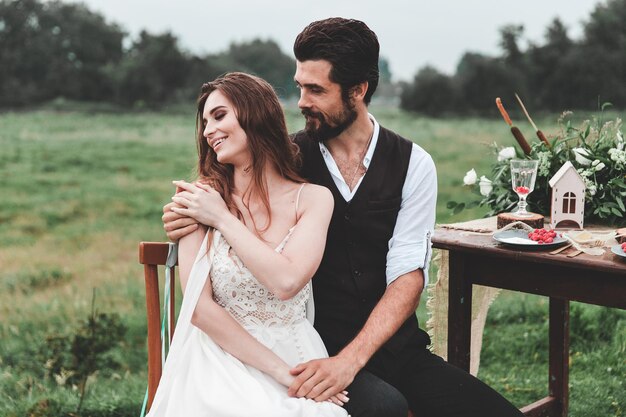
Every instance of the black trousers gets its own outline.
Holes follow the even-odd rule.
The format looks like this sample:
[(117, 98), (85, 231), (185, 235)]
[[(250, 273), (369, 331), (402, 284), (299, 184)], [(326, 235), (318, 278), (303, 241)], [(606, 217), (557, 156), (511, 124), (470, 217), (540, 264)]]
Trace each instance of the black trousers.
[(348, 389), (350, 400), (345, 407), (352, 417), (406, 417), (409, 409), (418, 417), (521, 417), (522, 413), (496, 391), (468, 373), (446, 362), (423, 347), (414, 346), (407, 348), (400, 358), (382, 350), (356, 377)]

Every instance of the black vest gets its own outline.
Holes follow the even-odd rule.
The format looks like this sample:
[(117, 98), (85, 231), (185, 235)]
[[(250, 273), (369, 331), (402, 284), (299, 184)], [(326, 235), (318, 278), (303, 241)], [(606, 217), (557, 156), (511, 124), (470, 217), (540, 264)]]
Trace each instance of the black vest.
[[(313, 278), (315, 306), (315, 327), (320, 334), (330, 354), (334, 355), (350, 342), (361, 329), (386, 288), (386, 259), (389, 241), (392, 236), (401, 203), (402, 191), (408, 168), (412, 143), (396, 134), (381, 127), (376, 147), (368, 170), (352, 200), (348, 204), (343, 198), (334, 183), (321, 154), (318, 142), (303, 132), (296, 133), (294, 140), (300, 147), (303, 159), (302, 174), (308, 181), (325, 186), (333, 192), (335, 204), (322, 263)], [(396, 355), (411, 338), (424, 347), (428, 342), (428, 336), (419, 329), (416, 317), (412, 315), (383, 347)]]

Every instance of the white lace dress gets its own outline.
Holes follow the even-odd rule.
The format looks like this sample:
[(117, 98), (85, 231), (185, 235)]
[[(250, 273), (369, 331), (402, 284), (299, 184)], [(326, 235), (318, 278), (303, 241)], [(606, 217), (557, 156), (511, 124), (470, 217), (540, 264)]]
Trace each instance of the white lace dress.
[[(190, 323), (192, 314), (207, 277), (210, 276), (215, 300), (258, 340), (278, 355), (290, 366), (316, 358), (327, 357), (327, 352), (320, 337), (306, 317), (306, 307), (311, 295), (311, 283), (307, 284), (294, 298), (282, 302), (256, 280), (249, 270), (244, 266), (221, 234), (215, 231), (212, 250), (206, 255), (207, 241), (205, 237), (189, 278), (170, 352), (167, 358), (157, 392), (148, 416), (223, 417), (309, 417), (347, 417), (345, 409), (328, 402), (318, 403), (312, 400), (291, 398), (287, 394), (287, 388), (278, 383), (270, 376), (242, 362), (223, 350), (205, 333)], [(276, 250), (280, 252), (291, 234), (291, 230)]]

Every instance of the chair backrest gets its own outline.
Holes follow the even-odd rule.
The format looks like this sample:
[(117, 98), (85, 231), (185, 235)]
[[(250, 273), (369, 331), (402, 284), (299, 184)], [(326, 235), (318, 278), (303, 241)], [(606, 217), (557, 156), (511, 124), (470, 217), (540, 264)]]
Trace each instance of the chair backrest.
[[(160, 305), (158, 266), (165, 266), (168, 255), (169, 244), (164, 242), (140, 242), (139, 247), (139, 262), (144, 265), (144, 275), (146, 295), (147, 328), (148, 338), (148, 393), (147, 410), (151, 406), (162, 372), (161, 317), (161, 303)], [(170, 270), (171, 279), (169, 291), (169, 315), (171, 332), (170, 336), (173, 336), (175, 321), (175, 290), (176, 284), (173, 266)]]

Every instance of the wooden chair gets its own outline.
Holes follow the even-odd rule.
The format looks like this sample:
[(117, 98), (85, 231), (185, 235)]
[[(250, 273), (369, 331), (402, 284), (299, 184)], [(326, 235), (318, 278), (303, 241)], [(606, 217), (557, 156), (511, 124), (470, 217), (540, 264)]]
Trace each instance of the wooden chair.
[[(160, 333), (161, 329), (161, 306), (160, 301), (158, 267), (166, 264), (170, 244), (163, 242), (140, 242), (139, 247), (139, 262), (144, 265), (144, 274), (146, 294), (147, 327), (148, 333), (148, 391), (147, 410), (149, 410), (155, 395), (162, 372), (162, 357)], [(170, 301), (170, 319), (171, 337), (174, 333), (175, 321), (175, 294), (176, 282), (173, 266), (170, 271), (171, 278), (169, 291)], [(413, 417), (413, 413), (409, 411), (408, 417)]]
[[(149, 410), (155, 395), (162, 371), (161, 330), (161, 306), (160, 301), (158, 267), (166, 264), (170, 244), (163, 242), (140, 242), (139, 247), (139, 262), (144, 265), (144, 274), (146, 294), (147, 327), (148, 339), (148, 394), (147, 409)], [(170, 270), (171, 277), (169, 290), (170, 322), (171, 336), (173, 336), (175, 324), (175, 292), (176, 284), (174, 266)]]

